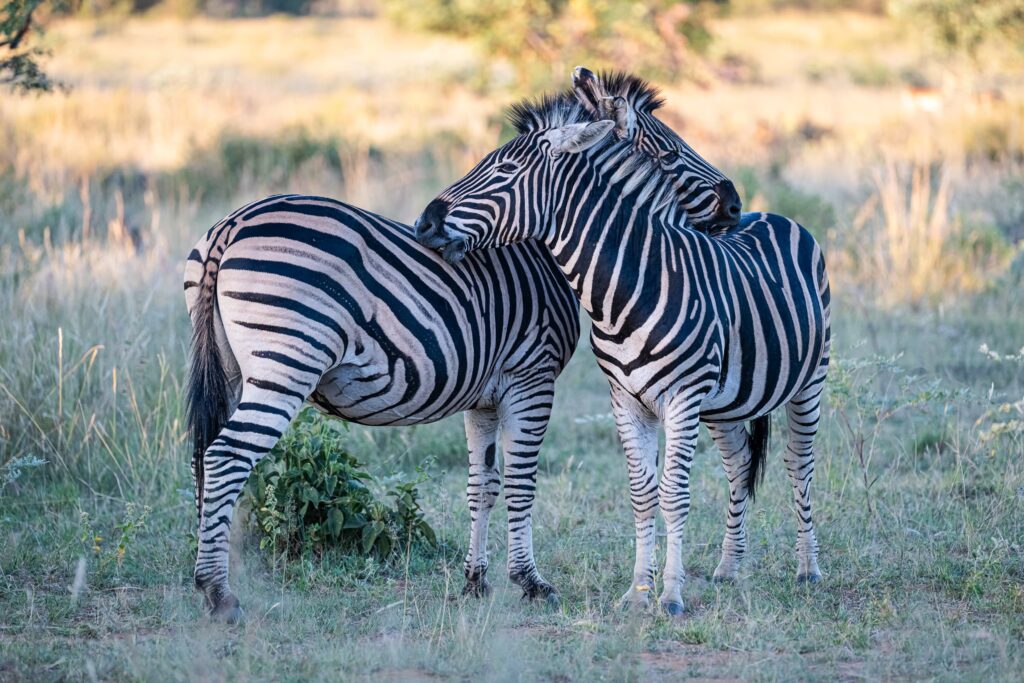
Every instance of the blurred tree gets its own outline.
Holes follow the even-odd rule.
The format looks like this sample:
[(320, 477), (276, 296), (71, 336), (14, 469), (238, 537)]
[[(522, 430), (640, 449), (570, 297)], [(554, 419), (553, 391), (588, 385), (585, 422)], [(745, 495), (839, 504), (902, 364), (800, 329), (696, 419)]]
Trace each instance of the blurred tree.
[(612, 0), (383, 0), (388, 12), (398, 23), (479, 40), (490, 56), (511, 63), (522, 85), (549, 85), (553, 81), (561, 83), (571, 67), (580, 62), (592, 67), (610, 67), (640, 71), (651, 76), (665, 78), (699, 78), (703, 70), (700, 56), (707, 50), (712, 38), (706, 24), (716, 7), (726, 4), (723, 0), (654, 0), (647, 2), (616, 2)]
[(1020, 50), (1024, 50), (1024, 0), (892, 0), (891, 9), (894, 14), (925, 22), (935, 33), (940, 42), (951, 51), (963, 52), (973, 57), (984, 43), (995, 38), (1003, 39)]
[(48, 92), (61, 85), (45, 74), (38, 61), (47, 55), (46, 51), (31, 42), (41, 33), (36, 20), (44, 0), (6, 0), (0, 23), (0, 85), (18, 92)]

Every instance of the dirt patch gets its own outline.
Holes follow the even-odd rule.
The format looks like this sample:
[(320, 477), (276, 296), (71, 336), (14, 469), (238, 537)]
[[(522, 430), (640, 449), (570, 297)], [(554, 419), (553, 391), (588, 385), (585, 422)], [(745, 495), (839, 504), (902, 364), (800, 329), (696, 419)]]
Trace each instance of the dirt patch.
[(385, 681), (391, 683), (418, 683), (426, 681), (437, 681), (437, 676), (430, 672), (422, 669), (406, 668), (408, 669), (386, 670), (380, 670), (376, 671), (367, 678), (377, 681)]
[(743, 679), (720, 672), (730, 668), (736, 653), (708, 649), (697, 646), (679, 645), (672, 645), (672, 649), (653, 652), (644, 652), (638, 658), (657, 674), (665, 675), (673, 680), (678, 680), (684, 675), (685, 680), (694, 682), (741, 683)]

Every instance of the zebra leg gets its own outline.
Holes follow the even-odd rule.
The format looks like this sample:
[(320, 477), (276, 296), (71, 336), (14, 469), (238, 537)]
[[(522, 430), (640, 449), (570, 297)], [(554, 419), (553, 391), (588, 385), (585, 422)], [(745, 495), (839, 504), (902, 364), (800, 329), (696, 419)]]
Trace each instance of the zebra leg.
[(247, 383), (243, 388), (239, 404), (220, 433), (204, 454), (202, 479), (203, 483), (198, 548), (194, 577), (196, 587), (205, 594), (208, 607), (213, 616), (234, 623), (243, 618), (239, 602), (230, 589), (228, 575), (230, 529), (236, 501), (254, 466), (276, 443), (302, 405), (303, 398), (297, 394), (285, 393)]
[(616, 389), (613, 384), (612, 395), (612, 406), (618, 432), (626, 457), (629, 477), (630, 495), (633, 510), (636, 536), (636, 556), (631, 587), (620, 600), (621, 605), (646, 609), (649, 605), (649, 593), (653, 590), (655, 579), (655, 518), (659, 503), (658, 496), (658, 422), (656, 416), (624, 391)]
[(797, 582), (817, 583), (822, 579), (817, 562), (818, 546), (813, 525), (810, 489), (814, 466), (813, 442), (816, 435), (820, 413), (820, 396), (823, 383), (819, 381), (806, 388), (786, 405), (789, 429), (789, 438), (784, 459), (793, 490), (798, 525), (796, 549), (798, 559)]
[(490, 594), (491, 588), (486, 576), (488, 564), (487, 543), (489, 517), (501, 488), (501, 483), (496, 464), (496, 443), (498, 420), (495, 411), (486, 409), (468, 410), (464, 415), (469, 454), (469, 474), (467, 488), (467, 499), (471, 518), (470, 545), (464, 563), (466, 582), (462, 595), (484, 596)]
[(553, 380), (547, 380), (540, 384), (532, 384), (510, 393), (503, 398), (500, 410), (501, 416), (502, 455), (504, 468), (504, 491), (508, 515), (508, 578), (523, 589), (523, 599), (532, 600), (539, 597), (554, 605), (558, 603), (557, 590), (540, 575), (535, 559), (532, 536), (532, 512), (535, 496), (539, 452), (548, 426), (553, 399)]
[(666, 449), (665, 464), (659, 484), (659, 503), (666, 526), (667, 538), (664, 583), (660, 604), (671, 617), (683, 614), (682, 588), (685, 578), (682, 556), (683, 533), (690, 506), (689, 475), (700, 426), (699, 411), (703, 394), (697, 395), (691, 393), (668, 403), (664, 421), (666, 432)]
[(739, 567), (746, 549), (745, 515), (748, 501), (748, 472), (751, 456), (748, 434), (746, 429), (742, 423), (725, 424), (713, 423), (708, 425), (710, 432), (721, 454), (723, 466), (729, 483), (729, 500), (726, 524), (726, 532), (723, 539), (721, 559), (713, 574), (713, 582), (731, 582), (737, 579)]

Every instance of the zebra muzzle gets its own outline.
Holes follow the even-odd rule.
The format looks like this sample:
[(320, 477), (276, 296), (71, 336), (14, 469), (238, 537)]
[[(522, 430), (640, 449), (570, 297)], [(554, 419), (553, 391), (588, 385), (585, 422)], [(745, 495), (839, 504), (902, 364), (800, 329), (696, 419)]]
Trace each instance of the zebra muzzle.
[(467, 251), (467, 244), (465, 239), (451, 236), (445, 227), (445, 221), (448, 210), (448, 204), (443, 200), (435, 199), (426, 208), (414, 224), (414, 231), (417, 241), (427, 248), (439, 251), (441, 255), (448, 263), (453, 264), (462, 259)]

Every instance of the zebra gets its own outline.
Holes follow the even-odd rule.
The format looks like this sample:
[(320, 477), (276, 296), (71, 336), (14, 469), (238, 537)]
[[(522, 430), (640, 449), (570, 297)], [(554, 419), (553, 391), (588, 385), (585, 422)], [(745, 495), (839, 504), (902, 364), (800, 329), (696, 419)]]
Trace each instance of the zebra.
[[(771, 214), (748, 214), (721, 239), (685, 228), (685, 209), (676, 202), (679, 180), (671, 165), (640, 145), (631, 125), (645, 126), (644, 118), (625, 101), (612, 100), (609, 118), (594, 121), (586, 104), (569, 105), (555, 97), (514, 106), (511, 118), (520, 134), (487, 156), (428, 205), (414, 225), (421, 244), (457, 257), (515, 243), (540, 243), (548, 250), (592, 320), (591, 347), (609, 383), (613, 413), (626, 456), (636, 535), (636, 558), (631, 586), (621, 600), (627, 606), (648, 607), (655, 582), (655, 515), (659, 506), (667, 527), (667, 551), (660, 605), (670, 615), (683, 614), (682, 534), (690, 504), (689, 473), (701, 421), (707, 424), (722, 456), (730, 487), (728, 526), (714, 580), (735, 580), (745, 547), (744, 515), (763, 471), (771, 411), (786, 405), (790, 431), (785, 460), (797, 509), (797, 581), (820, 581), (809, 489), (813, 471), (813, 446), (830, 348), (830, 293), (822, 251), (810, 233), (791, 220)], [(658, 479), (658, 423), (667, 432), (664, 470)], [(753, 420), (751, 434), (743, 425)]]
[[(228, 541), (235, 502), (253, 467), (273, 446), (306, 400), (328, 414), (366, 425), (425, 424), (463, 411), (469, 454), (470, 542), (464, 563), (465, 595), (488, 594), (487, 522), (502, 484), (496, 453), (500, 433), (508, 529), (508, 574), (528, 598), (557, 602), (557, 591), (537, 570), (532, 543), (532, 514), (539, 451), (549, 422), (555, 382), (575, 348), (579, 335), (579, 304), (549, 255), (536, 244), (469, 257), (465, 267), (455, 268), (416, 241), (411, 227), (334, 200), (300, 195), (279, 195), (256, 201), (233, 212), (211, 228), (192, 250), (185, 265), (185, 297), (193, 328), (188, 401), (200, 543), (193, 577), (212, 614), (233, 622), (243, 615), (228, 580)], [(694, 153), (690, 157), (702, 177), (679, 202), (702, 215), (706, 224), (731, 222), (735, 191), (718, 196), (716, 188), (732, 189), (730, 181)]]

